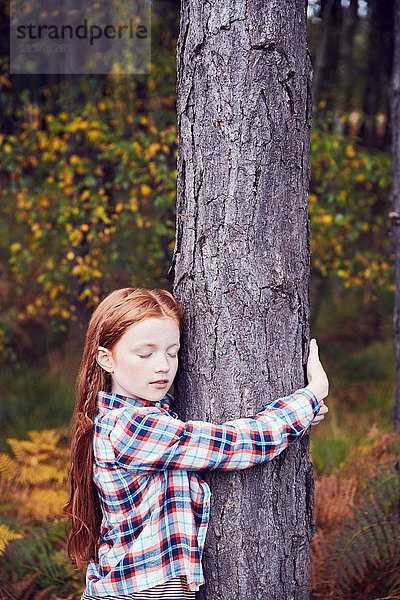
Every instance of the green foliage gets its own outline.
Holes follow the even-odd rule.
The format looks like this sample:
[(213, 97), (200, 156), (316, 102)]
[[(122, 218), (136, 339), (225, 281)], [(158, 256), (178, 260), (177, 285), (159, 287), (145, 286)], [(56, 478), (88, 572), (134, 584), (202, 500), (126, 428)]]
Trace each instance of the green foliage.
[(70, 360), (64, 364), (64, 373), (52, 374), (48, 369), (44, 372), (39, 366), (34, 368), (22, 363), (2, 369), (0, 380), (5, 400), (0, 405), (0, 439), (7, 437), (24, 438), (28, 430), (40, 430), (44, 424), (49, 428), (67, 426), (71, 418), (74, 404), (74, 376)]
[(312, 434), (310, 450), (311, 457), (315, 473), (319, 475), (332, 472), (342, 464), (348, 455), (352, 447), (353, 441), (347, 437), (342, 438), (338, 437), (327, 436), (326, 434), (322, 437)]
[(394, 294), (389, 290), (379, 290), (375, 297), (371, 290), (360, 286), (343, 288), (338, 277), (333, 274), (324, 279), (313, 274), (311, 278), (311, 296), (312, 336), (317, 337), (323, 344), (325, 353), (329, 355), (335, 362), (340, 360), (343, 349), (347, 352), (359, 352), (379, 341), (385, 342), (392, 337), (392, 317)]
[(328, 401), (329, 413), (325, 423), (313, 429), (311, 439), (311, 458), (317, 476), (334, 472), (338, 469), (355, 453), (360, 452), (360, 449), (374, 443), (374, 431), (391, 431), (393, 427), (393, 416), (394, 382), (383, 387), (377, 383), (373, 385), (365, 384), (359, 387), (339, 388), (332, 387)]
[[(152, 71), (150, 76), (80, 76), (54, 78), (50, 87), (46, 78), (6, 78), (8, 56), (0, 61), (0, 105), (2, 109), (0, 143), (1, 168), (0, 217), (0, 269), (3, 281), (0, 291), (1, 320), (0, 325), (0, 353), (9, 361), (23, 359), (24, 346), (38, 332), (37, 339), (54, 343), (54, 332), (75, 331), (74, 324), (85, 327), (88, 313), (109, 290), (126, 285), (169, 286), (167, 276), (174, 243), (176, 180), (175, 42), (178, 29), (179, 11), (176, 5), (156, 2), (152, 4)], [(40, 343), (36, 349), (38, 356), (42, 349)]]
[(367, 381), (369, 380), (382, 382), (393, 377), (395, 366), (394, 350), (392, 341), (388, 342), (377, 341), (364, 349), (363, 351), (355, 353), (343, 352), (335, 352), (337, 369), (349, 378), (352, 377), (352, 381)]
[(394, 289), (392, 282), (393, 275), (390, 233), (391, 225), (388, 215), (391, 204), (391, 194), (392, 176), (390, 154), (358, 146), (347, 137), (329, 132), (329, 119), (315, 118), (311, 135), (311, 149), (310, 153), (311, 171), (309, 205), (311, 236), (312, 268), (324, 278), (330, 273), (335, 273), (340, 279), (345, 287), (360, 286), (367, 287), (376, 292), (379, 288)]
[(312, 430), (311, 441), (311, 457), (317, 475), (327, 474), (336, 471), (353, 451), (358, 452), (360, 447), (367, 447), (375, 441), (373, 434), (374, 430), (385, 431), (393, 431), (393, 406), (395, 391), (393, 343), (390, 339), (384, 342), (377, 341), (361, 349), (349, 351), (343, 344), (320, 341), (322, 352), (321, 358), (330, 380), (330, 391), (328, 401), (329, 413), (324, 423)]
[(13, 301), (4, 317), (6, 324), (12, 325), (37, 315), (50, 318), (54, 327), (62, 320), (77, 320), (76, 305), (70, 295), (76, 295), (75, 301), (89, 305), (96, 305), (103, 290), (109, 288), (123, 260), (125, 281), (137, 281), (150, 266), (153, 274), (147, 276), (149, 281), (160, 277), (164, 248), (159, 236), (166, 236), (170, 244), (174, 234), (173, 208), (175, 195), (175, 125), (159, 132), (148, 118), (141, 117), (139, 122), (146, 130), (138, 129), (129, 137), (113, 123), (113, 118), (103, 116), (106, 111), (113, 113), (115, 106), (110, 99), (94, 105), (89, 101), (78, 115), (72, 111), (52, 115), (36, 108), (37, 120), (16, 124), (15, 133), (1, 136), (2, 177), (8, 183), (2, 188), (1, 217), (3, 223), (0, 252)]
[(66, 597), (77, 592), (83, 593), (84, 583), (84, 575), (73, 568), (67, 560), (65, 550), (65, 525), (61, 522), (56, 523), (35, 525), (25, 532), (23, 539), (13, 542), (9, 547), (5, 556), (0, 558), (0, 572), (2, 576), (2, 582), (12, 579), (15, 574), (20, 581), (28, 575), (33, 575), (35, 583), (40, 589), (46, 589), (58, 598)]

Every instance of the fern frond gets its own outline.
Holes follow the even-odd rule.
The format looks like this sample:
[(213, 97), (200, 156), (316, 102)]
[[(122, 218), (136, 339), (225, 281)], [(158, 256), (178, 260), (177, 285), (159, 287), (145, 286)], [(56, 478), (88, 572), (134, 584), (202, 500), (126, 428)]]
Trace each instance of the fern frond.
[(0, 555), (1, 557), (4, 553), (8, 544), (12, 541), (17, 539), (21, 539), (22, 537), (21, 535), (12, 530), (4, 524), (0, 524)]
[(365, 487), (365, 483), (369, 478), (374, 476), (375, 469), (375, 465), (380, 464), (386, 465), (395, 463), (399, 460), (400, 454), (400, 437), (398, 433), (394, 432), (381, 432), (376, 430), (364, 446), (354, 448), (349, 454), (345, 461), (340, 468), (339, 473), (341, 477), (350, 478), (354, 478), (357, 482), (361, 495)]
[(43, 600), (48, 597), (52, 588), (43, 589), (38, 591), (38, 585), (36, 581), (38, 574), (36, 573), (27, 575), (21, 580), (17, 582), (16, 574), (14, 573), (12, 581), (8, 582), (7, 586), (0, 582), (0, 600)]
[(18, 463), (8, 454), (0, 453), (0, 474), (2, 478), (9, 480), (14, 479), (18, 470)]
[(32, 597), (32, 595), (37, 587), (35, 580), (37, 576), (36, 574), (30, 574), (25, 576), (21, 581), (17, 581), (17, 577), (15, 573), (13, 574), (12, 580), (7, 582), (7, 585), (4, 585), (4, 582), (0, 583), (0, 596), (1, 600), (26, 600)]
[(351, 507), (354, 503), (354, 499), (356, 490), (356, 481), (353, 479), (346, 480), (338, 478), (334, 473), (330, 475), (321, 477), (315, 481), (315, 517), (317, 529), (321, 527), (326, 531), (331, 531), (343, 521), (344, 516), (349, 515), (351, 511)]
[(20, 440), (12, 438), (8, 438), (7, 441), (11, 449), (14, 456), (18, 462), (23, 462), (30, 456), (28, 455), (34, 454), (35, 450), (34, 444), (30, 441), (24, 440)]
[(49, 597), (49, 594), (53, 588), (53, 586), (50, 586), (50, 587), (43, 589), (37, 592), (32, 599), (33, 600), (44, 600), (44, 599)]
[(28, 432), (30, 440), (7, 439), (11, 449), (11, 454), (0, 454), (0, 502), (7, 505), (12, 495), (13, 505), (11, 511), (7, 511), (13, 516), (32, 516), (36, 518), (47, 520), (59, 516), (62, 512), (62, 507), (68, 499), (67, 486), (69, 462), (69, 450), (65, 433), (61, 430), (53, 430), (34, 431)]
[[(21, 466), (18, 476), (18, 482), (22, 484), (29, 484), (36, 485), (42, 483), (49, 482), (53, 480), (60, 483), (66, 480), (68, 475), (67, 466), (67, 462), (62, 470), (51, 464), (36, 464), (32, 461), (31, 464), (27, 463)], [(66, 457), (64, 461), (68, 461)]]
[(37, 485), (38, 483), (47, 482), (53, 480), (62, 483), (68, 479), (68, 448), (61, 448), (56, 446), (62, 435), (55, 430), (46, 430), (42, 432), (28, 432), (33, 441), (27, 440), (7, 439), (13, 455), (0, 453), (0, 473), (3, 478), (10, 479), (15, 478), (16, 483)]
[(47, 429), (40, 431), (30, 431), (28, 434), (31, 439), (33, 443), (40, 447), (45, 449), (47, 447), (50, 451), (58, 444), (62, 436), (61, 430), (53, 429)]
[(13, 503), (11, 513), (20, 517), (28, 517), (30, 516), (43, 521), (47, 521), (62, 516), (62, 509), (68, 498), (68, 490), (63, 487), (25, 487), (19, 486), (13, 490)]
[(44, 519), (53, 518), (57, 516), (61, 516), (63, 507), (67, 501), (69, 495), (67, 490), (46, 489), (47, 490), (34, 489), (29, 497), (31, 505), (29, 513), (39, 519)]
[(322, 529), (317, 530), (312, 540), (310, 548), (311, 564), (311, 586), (312, 598), (316, 600), (318, 599), (325, 600), (327, 599), (326, 591), (330, 586), (331, 568), (330, 564), (331, 550), (331, 535)]
[(339, 529), (336, 539), (337, 561), (337, 580), (340, 587), (345, 588), (355, 582), (363, 580), (369, 569), (374, 568), (379, 570), (384, 564), (386, 570), (396, 566), (400, 570), (400, 520), (398, 507), (400, 487), (400, 475), (393, 464), (386, 465), (379, 465), (375, 475), (366, 484), (363, 501), (359, 507), (352, 506), (352, 515), (345, 517), (343, 525)]

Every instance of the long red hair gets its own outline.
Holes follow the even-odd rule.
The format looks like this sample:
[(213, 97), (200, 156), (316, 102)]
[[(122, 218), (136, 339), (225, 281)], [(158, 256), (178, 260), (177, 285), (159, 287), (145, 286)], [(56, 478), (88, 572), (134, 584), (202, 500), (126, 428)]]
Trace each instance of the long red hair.
[(71, 527), (67, 543), (67, 552), (71, 562), (81, 569), (85, 567), (87, 561), (98, 558), (98, 547), (102, 514), (100, 503), (93, 479), (93, 464), (94, 460), (93, 447), (93, 423), (97, 408), (97, 396), (99, 391), (111, 391), (111, 375), (99, 366), (96, 359), (98, 347), (102, 346), (112, 351), (116, 343), (129, 327), (148, 318), (172, 317), (181, 329), (183, 307), (168, 291), (160, 289), (124, 288), (111, 293), (98, 305), (89, 322), (76, 388), (76, 402), (71, 424), (71, 463), (69, 476), (70, 482), (70, 497), (63, 510), (71, 523)]

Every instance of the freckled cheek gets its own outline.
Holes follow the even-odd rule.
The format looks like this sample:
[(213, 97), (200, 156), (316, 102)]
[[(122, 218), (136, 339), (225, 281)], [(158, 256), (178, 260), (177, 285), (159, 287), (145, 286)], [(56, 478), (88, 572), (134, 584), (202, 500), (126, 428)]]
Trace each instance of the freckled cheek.
[(120, 364), (120, 371), (130, 378), (134, 378), (137, 380), (141, 379), (146, 378), (147, 372), (148, 370), (144, 364), (138, 363), (134, 363), (126, 361), (122, 361)]

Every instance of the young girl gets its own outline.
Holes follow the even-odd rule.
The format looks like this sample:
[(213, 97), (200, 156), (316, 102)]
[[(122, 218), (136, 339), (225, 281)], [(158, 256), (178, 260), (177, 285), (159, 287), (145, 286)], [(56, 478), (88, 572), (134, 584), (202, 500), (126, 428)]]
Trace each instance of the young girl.
[(201, 421), (181, 421), (169, 407), (172, 397), (168, 392), (177, 371), (183, 307), (169, 292), (158, 289), (127, 288), (115, 291), (105, 298), (94, 312), (89, 324), (77, 385), (77, 399), (72, 425), (71, 464), (70, 474), (71, 494), (65, 510), (72, 523), (67, 549), (71, 559), (80, 569), (89, 561), (83, 598), (182, 600), (195, 599), (195, 592), (204, 582), (201, 560), (209, 517), (210, 488), (194, 471), (217, 469), (244, 469), (273, 458), (301, 435), (310, 424), (320, 423), (328, 409), (322, 400), (328, 395), (328, 380), (319, 360), (316, 340), (311, 340), (307, 369), (309, 385), (270, 403), (252, 418), (241, 418), (217, 425)]

